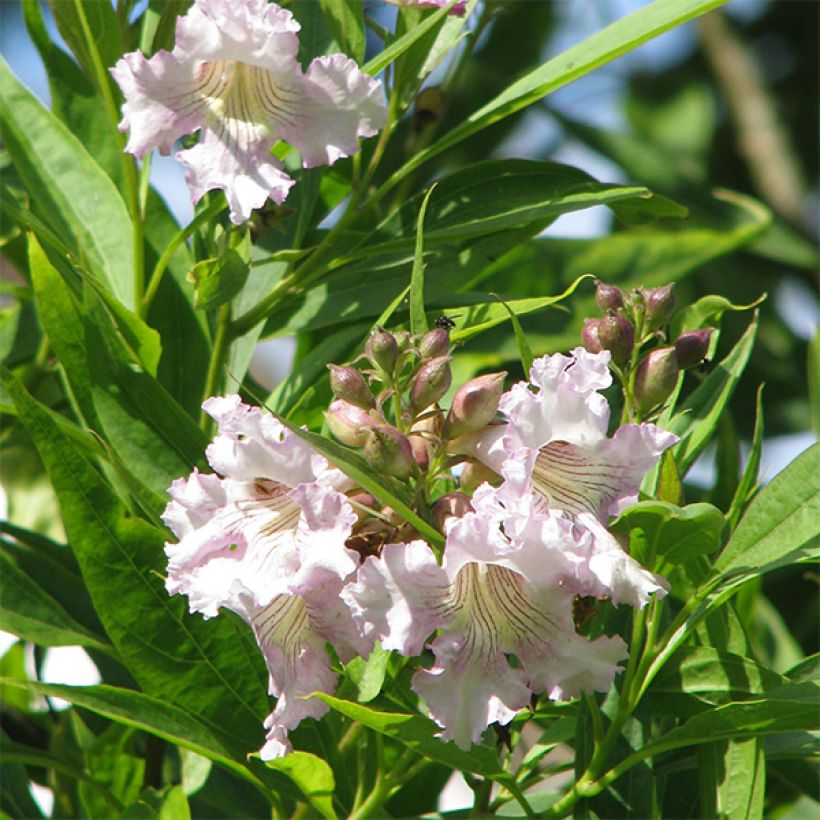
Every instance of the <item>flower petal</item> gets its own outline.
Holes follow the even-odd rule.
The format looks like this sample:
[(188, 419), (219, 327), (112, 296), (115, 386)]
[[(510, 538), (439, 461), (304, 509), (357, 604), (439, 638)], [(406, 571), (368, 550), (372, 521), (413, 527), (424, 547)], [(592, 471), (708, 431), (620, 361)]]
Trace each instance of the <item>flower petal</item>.
[(359, 569), (354, 583), (349, 583), (342, 592), (342, 597), (349, 607), (362, 634), (372, 641), (380, 638), (385, 649), (394, 649), (407, 656), (420, 654), (426, 640), (438, 624), (436, 607), (448, 588), (447, 576), (437, 563), (430, 547), (423, 540), (408, 543), (388, 544), (383, 547), (380, 557), (369, 557)]
[(128, 143), (125, 150), (140, 158), (156, 147), (165, 155), (169, 154), (176, 139), (201, 127), (205, 122), (208, 96), (216, 91), (221, 81), (219, 77), (202, 70), (201, 66), (191, 61), (180, 61), (175, 54), (161, 51), (148, 60), (139, 52), (128, 53), (110, 71), (124, 93), (123, 116), (119, 126), (121, 131), (130, 131)]
[(301, 95), (296, 115), (289, 120), (283, 119), (280, 124), (282, 138), (300, 150), (304, 167), (312, 167), (323, 164), (332, 164), (339, 158), (352, 155), (359, 150), (358, 138), (372, 136), (386, 124), (386, 112), (380, 83), (362, 72), (353, 60), (342, 54), (335, 54), (314, 59), (301, 79), (299, 90)]
[(210, 398), (203, 403), (203, 409), (217, 421), (219, 433), (207, 450), (208, 461), (215, 470), (226, 477), (242, 480), (252, 480), (258, 477), (267, 478), (292, 488), (301, 483), (313, 481), (326, 466), (326, 461), (309, 446), (288, 430), (271, 414), (243, 403), (237, 395)]

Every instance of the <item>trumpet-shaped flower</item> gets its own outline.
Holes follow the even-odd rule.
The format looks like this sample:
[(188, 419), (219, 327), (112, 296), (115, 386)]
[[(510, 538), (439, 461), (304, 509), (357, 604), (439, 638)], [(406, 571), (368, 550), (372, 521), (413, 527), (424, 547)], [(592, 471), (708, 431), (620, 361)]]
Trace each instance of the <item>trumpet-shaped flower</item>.
[(519, 709), (529, 705), (532, 693), (546, 692), (549, 698), (559, 700), (577, 696), (584, 691), (607, 691), (627, 651), (619, 637), (602, 637), (592, 641), (575, 633), (572, 615), (573, 593), (561, 585), (572, 524), (555, 516), (545, 521), (551, 532), (540, 531), (540, 539), (524, 538), (513, 544), (500, 531), (495, 492), (486, 484), (473, 497), (476, 512), (448, 521), (448, 535), (441, 567), (424, 541), (386, 545), (379, 558), (369, 557), (342, 593), (367, 639), (380, 638), (384, 647), (410, 656), (419, 654), (433, 631), (439, 632), (430, 645), (436, 659), (432, 668), (417, 671), (411, 685), (424, 698), (444, 737), (464, 748), (477, 741), (491, 722), (508, 723)]
[(358, 137), (372, 136), (384, 125), (386, 115), (379, 83), (361, 72), (353, 61), (341, 53), (314, 59), (304, 73), (297, 60), (299, 25), (290, 12), (264, 0), (198, 0), (177, 23), (174, 51), (161, 51), (148, 60), (138, 51), (125, 55), (111, 71), (125, 95), (121, 129), (131, 131), (126, 150), (140, 157), (155, 148), (168, 155), (177, 138), (201, 129), (201, 142), (175, 155), (186, 167), (186, 178), (194, 203), (209, 189), (222, 189), (228, 198), (232, 220), (237, 224), (248, 218), (252, 209), (260, 207), (269, 196), (277, 203), (283, 202), (293, 182), (269, 149), (277, 140), (284, 140), (300, 150), (305, 168), (333, 162), (358, 151)]
[(219, 433), (207, 451), (209, 463), (221, 475), (193, 473), (186, 479), (177, 479), (169, 490), (172, 498), (162, 518), (180, 541), (166, 544), (168, 562), (167, 592), (188, 595), (190, 610), (213, 618), (223, 606), (237, 613), (250, 624), (265, 658), (270, 677), (270, 692), (279, 700), (264, 726), (268, 730), (261, 757), (268, 759), (286, 754), (291, 748), (286, 735), (305, 717), (319, 717), (328, 709), (322, 702), (303, 698), (315, 691), (333, 692), (336, 680), (324, 645), (330, 641), (345, 661), (366, 649), (348, 611), (339, 597), (344, 580), (358, 567), (357, 554), (343, 546), (357, 517), (339, 488), (347, 479), (272, 416), (242, 403), (237, 396), (208, 399), (202, 407), (218, 421)]
[[(574, 554), (585, 563), (592, 574), (579, 576), (579, 594), (609, 595), (616, 601), (643, 607), (652, 592), (664, 593), (664, 581), (646, 570), (625, 553), (606, 527), (607, 519), (635, 501), (641, 480), (655, 464), (660, 454), (677, 440), (676, 436), (651, 424), (624, 424), (608, 438), (609, 405), (599, 391), (610, 385), (609, 352), (591, 354), (579, 347), (568, 356), (558, 354), (534, 360), (529, 383), (519, 382), (501, 398), (500, 409), (508, 423), (488, 430), (475, 447), (478, 457), (505, 478), (498, 495), (510, 515), (504, 523), (506, 533), (515, 536), (538, 525), (538, 521), (548, 515), (561, 515), (573, 523), (577, 536)], [(582, 536), (591, 533), (591, 541)]]

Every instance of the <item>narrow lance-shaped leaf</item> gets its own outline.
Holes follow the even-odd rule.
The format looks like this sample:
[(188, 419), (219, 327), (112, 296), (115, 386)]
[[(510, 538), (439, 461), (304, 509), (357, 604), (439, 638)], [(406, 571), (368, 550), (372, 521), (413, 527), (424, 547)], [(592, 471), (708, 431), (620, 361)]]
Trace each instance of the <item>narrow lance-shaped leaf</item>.
[(383, 195), (430, 158), (453, 146), (480, 130), (522, 109), (570, 82), (628, 52), (651, 39), (722, 4), (726, 0), (659, 0), (626, 16), (530, 72), (509, 86), (495, 98), (466, 118), (462, 124), (453, 129), (430, 147), (419, 152), (395, 173), (379, 191)]
[(418, 216), (413, 266), (411, 275), (410, 294), (410, 329), (412, 334), (420, 335), (426, 332), (428, 328), (426, 315), (424, 307), (424, 274), (425, 268), (423, 256), (424, 236), (424, 221), (430, 199), (436, 186), (432, 185), (422, 203)]
[(125, 306), (134, 307), (132, 225), (127, 210), (114, 184), (74, 136), (20, 84), (4, 62), (0, 60), (0, 127), (4, 134), (5, 146), (37, 209), (72, 252), (81, 266), (86, 266)]

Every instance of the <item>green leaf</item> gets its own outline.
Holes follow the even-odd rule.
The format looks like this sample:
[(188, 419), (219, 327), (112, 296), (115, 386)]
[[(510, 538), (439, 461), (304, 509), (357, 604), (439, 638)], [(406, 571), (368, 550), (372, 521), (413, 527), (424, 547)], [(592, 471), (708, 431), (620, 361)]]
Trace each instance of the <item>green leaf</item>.
[(678, 506), (683, 505), (684, 495), (681, 476), (671, 450), (665, 450), (660, 459), (658, 469), (658, 482), (656, 490), (656, 496), (658, 500), (668, 502)]
[(715, 568), (727, 579), (744, 580), (780, 567), (816, 558), (820, 552), (820, 536), (817, 525), (820, 515), (820, 489), (815, 478), (820, 474), (820, 444), (815, 443), (775, 477), (755, 498), (715, 564)]
[(573, 293), (584, 279), (591, 278), (588, 274), (578, 278), (563, 292), (555, 296), (539, 297), (511, 300), (505, 303), (499, 303), (498, 298), (493, 295), (483, 298), (479, 304), (447, 308), (459, 314), (459, 327), (451, 332), (452, 341), (465, 341), (499, 324), (509, 318), (509, 311), (513, 311), (517, 317), (540, 310), (561, 301)]
[(289, 777), (301, 790), (312, 807), (324, 817), (333, 820), (336, 816), (332, 803), (332, 799), (335, 788), (335, 780), (330, 766), (322, 759), (312, 754), (301, 751), (293, 751), (284, 757), (265, 762), (268, 768), (281, 772)]
[(418, 152), (382, 186), (381, 193), (386, 192), (430, 159), (475, 133), (536, 102), (548, 94), (670, 29), (721, 5), (724, 0), (665, 0), (652, 3), (618, 20), (609, 26), (531, 71), (510, 85), (492, 100), (470, 115), (465, 120), (428, 148)]
[[(103, 66), (108, 69), (113, 66), (122, 54), (124, 50), (119, 24), (113, 6), (104, 2), (87, 1), (82, 3), (82, 10)], [(77, 6), (77, 1), (49, 0), (49, 5), (61, 36), (90, 76), (95, 76), (93, 60), (88, 48)]]
[(127, 307), (133, 307), (135, 299), (133, 270), (132, 225), (126, 208), (114, 184), (95, 162), (82, 145), (58, 119), (46, 109), (18, 82), (4, 62), (0, 62), (0, 128), (4, 133), (5, 144), (17, 171), (26, 186), (39, 213), (69, 248), (77, 265), (85, 267)]
[(363, 489), (373, 495), (383, 504), (391, 507), (434, 546), (443, 546), (444, 537), (428, 523), (418, 516), (411, 508), (411, 500), (407, 491), (402, 485), (372, 467), (360, 454), (318, 434), (301, 428), (281, 416), (278, 419), (295, 434), (324, 456), (335, 466), (351, 478)]
[(740, 818), (763, 817), (766, 776), (766, 758), (761, 738), (752, 737), (736, 741), (726, 741), (705, 744), (697, 749), (698, 779), (701, 793), (700, 812), (702, 817)]
[(355, 658), (346, 665), (346, 671), (348, 676), (358, 689), (358, 702), (367, 703), (373, 700), (380, 693), (387, 669), (387, 665), (391, 655), (390, 651), (382, 648), (381, 644), (377, 642), (367, 659), (359, 657)]
[(764, 428), (764, 422), (762, 400), (763, 384), (757, 390), (755, 421), (751, 447), (744, 470), (736, 489), (727, 514), (730, 531), (734, 530), (757, 490), (757, 482), (762, 451)]
[(168, 786), (160, 791), (150, 788), (143, 791), (135, 801), (128, 806), (120, 816), (120, 820), (181, 820), (190, 820), (190, 811), (187, 798), (181, 786)]
[(52, 418), (9, 373), (1, 372), (3, 382), (39, 452), (58, 497), (68, 537), (96, 609), (108, 635), (131, 674), (146, 692), (186, 709), (214, 725), (224, 724), (224, 714), (231, 714), (229, 733), (247, 750), (258, 746), (261, 734), (260, 718), (265, 714), (267, 703), (260, 656), (248, 654), (247, 642), (237, 630), (237, 620), (224, 616), (206, 624), (199, 616), (188, 616), (183, 598), (170, 599), (162, 584), (164, 533), (140, 519), (129, 517), (110, 487), (68, 437), (64, 436)]
[(739, 312), (749, 310), (759, 306), (766, 298), (766, 294), (761, 295), (757, 300), (746, 305), (736, 305), (723, 296), (711, 294), (701, 298), (676, 313), (672, 321), (670, 331), (670, 338), (674, 339), (679, 335), (687, 331), (708, 327), (718, 327), (721, 318), (726, 311)]
[[(546, 161), (505, 159), (484, 161), (456, 171), (439, 181), (433, 194), (417, 195), (384, 220), (368, 239), (363, 253), (370, 255), (405, 248), (412, 242), (407, 226), (413, 224), (423, 199), (430, 198), (428, 228), (425, 232), (425, 247), (430, 248), (446, 242), (553, 219), (563, 214), (603, 204), (612, 207), (617, 213), (622, 204), (629, 203), (633, 209), (642, 209), (650, 214), (657, 212), (657, 202), (648, 188), (599, 182), (585, 172), (572, 166)], [(685, 216), (686, 210), (676, 205), (672, 210), (674, 215)]]
[(365, 50), (365, 37), (363, 5), (361, 0), (320, 0), (321, 7), (333, 32), (335, 38), (339, 43), (343, 52), (359, 63), (363, 61)]
[(118, 723), (147, 731), (171, 743), (193, 751), (222, 765), (244, 778), (254, 781), (254, 775), (241, 761), (246, 751), (225, 723), (210, 725), (164, 699), (127, 689), (107, 685), (73, 686), (4, 679), (3, 684), (27, 690), (46, 697), (59, 697), (78, 707), (91, 711)]
[(527, 375), (531, 369), (533, 358), (533, 354), (530, 346), (517, 315), (506, 302), (501, 301), (501, 303), (508, 312), (513, 328), (523, 372)]
[(419, 715), (384, 712), (322, 693), (313, 693), (314, 697), (321, 699), (333, 709), (351, 719), (359, 722), (371, 729), (395, 739), (423, 756), (464, 772), (470, 772), (504, 782), (509, 776), (500, 766), (496, 751), (486, 746), (474, 745), (467, 751), (460, 750), (453, 742), (446, 742), (436, 737), (439, 729), (432, 721)]
[(41, 646), (87, 646), (111, 653), (112, 648), (74, 620), (57, 601), (44, 591), (3, 552), (0, 556), (0, 573), (4, 579), (3, 592), (0, 602), (0, 628)]
[(749, 658), (707, 646), (680, 648), (653, 681), (649, 689), (649, 695), (653, 697), (660, 695), (675, 699), (681, 695), (694, 696), (707, 703), (717, 705), (744, 697), (764, 694), (768, 690), (777, 688), (786, 684), (787, 679)]
[(428, 191), (423, 200), (418, 215), (415, 245), (414, 259), (411, 276), (410, 293), (410, 330), (413, 335), (422, 335), (427, 331), (428, 327), (424, 304), (424, 274), (425, 268), (423, 256), (424, 236), (424, 221), (430, 199), (436, 187), (435, 183)]
[(393, 42), (385, 48), (375, 57), (362, 66), (362, 71), (373, 76), (377, 75), (406, 51), (417, 41), (436, 26), (448, 13), (450, 7), (446, 6), (430, 14), (423, 22)]
[(639, 562), (659, 571), (663, 566), (673, 566), (699, 556), (714, 553), (721, 547), (721, 535), (725, 525), (724, 515), (715, 507), (706, 503), (696, 503), (682, 508), (667, 502), (650, 500), (636, 503), (625, 510), (609, 525), (612, 531), (628, 534), (638, 530), (642, 532), (640, 543), (646, 543), (646, 553), (634, 555)]
[(196, 294), (195, 307), (201, 310), (213, 309), (231, 300), (244, 286), (250, 271), (249, 263), (235, 249), (229, 248), (219, 258), (211, 258), (199, 261), (192, 267), (188, 280), (194, 284)]
[(820, 691), (820, 687), (813, 683), (787, 684), (765, 692), (763, 696), (748, 700), (731, 702), (698, 714), (690, 718), (682, 725), (669, 731), (659, 739), (649, 743), (636, 754), (641, 759), (686, 746), (726, 739), (730, 740), (786, 731), (810, 731), (820, 726), (816, 705)]

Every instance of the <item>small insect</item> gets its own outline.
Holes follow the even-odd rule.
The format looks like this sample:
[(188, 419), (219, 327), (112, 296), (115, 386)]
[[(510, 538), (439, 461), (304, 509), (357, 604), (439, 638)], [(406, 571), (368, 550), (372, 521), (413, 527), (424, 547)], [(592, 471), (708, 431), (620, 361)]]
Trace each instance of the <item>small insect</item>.
[(451, 330), (456, 327), (456, 323), (453, 318), (449, 317), (445, 315), (440, 315), (435, 321), (435, 326), (440, 329)]
[(699, 373), (704, 374), (711, 372), (714, 368), (714, 362), (708, 359), (709, 358), (704, 358), (701, 362), (696, 365), (697, 369)]

